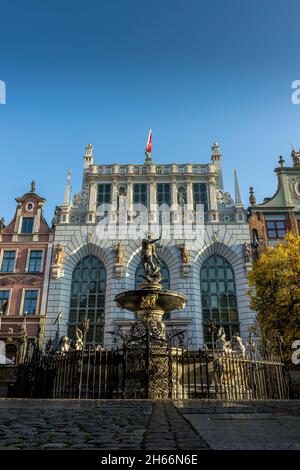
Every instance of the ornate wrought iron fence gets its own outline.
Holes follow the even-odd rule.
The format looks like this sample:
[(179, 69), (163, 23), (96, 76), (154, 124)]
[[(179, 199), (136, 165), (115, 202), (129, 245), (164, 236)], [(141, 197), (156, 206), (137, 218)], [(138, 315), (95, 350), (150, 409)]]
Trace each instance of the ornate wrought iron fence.
[(171, 397), (176, 398), (216, 398), (233, 400), (258, 399), (289, 399), (289, 390), (285, 367), (280, 358), (273, 356), (266, 359), (258, 359), (237, 353), (215, 352), (207, 352), (176, 348), (172, 357), (172, 363), (173, 371), (171, 383)]
[[(140, 357), (141, 367), (132, 371), (132, 357), (129, 364), (126, 348), (118, 349), (89, 349), (85, 351), (72, 351), (64, 353), (44, 353), (38, 350), (30, 351), (19, 366), (17, 380), (14, 392), (14, 397), (37, 398), (109, 399), (120, 398), (148, 398), (147, 384), (151, 384), (151, 375), (155, 374), (160, 357), (156, 352), (155, 358), (151, 357), (151, 350), (145, 350), (149, 357)], [(161, 352), (161, 359), (165, 364), (167, 354), (168, 365), (166, 372), (169, 385), (169, 398), (177, 399), (204, 398), (216, 398), (233, 400), (256, 399), (288, 399), (288, 386), (284, 365), (278, 356), (259, 359), (241, 354), (198, 350), (190, 350), (183, 346), (179, 347), (171, 347), (166, 351)], [(143, 369), (143, 364), (148, 367)]]

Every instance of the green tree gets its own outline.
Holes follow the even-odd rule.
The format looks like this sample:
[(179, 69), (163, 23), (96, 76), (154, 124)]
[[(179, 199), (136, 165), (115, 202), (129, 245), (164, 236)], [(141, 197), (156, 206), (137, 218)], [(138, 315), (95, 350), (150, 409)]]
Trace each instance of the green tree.
[(273, 347), (279, 352), (279, 345), (276, 336), (276, 332), (280, 333), (282, 337), (282, 349), (284, 357), (287, 361), (290, 361), (292, 351), (291, 346), (293, 340), (300, 339), (300, 237), (290, 233), (286, 235), (284, 241), (275, 247), (268, 247), (257, 262), (254, 263), (253, 268), (248, 277), (250, 288), (249, 294), (251, 308), (257, 312), (257, 322), (263, 336), (268, 339)]

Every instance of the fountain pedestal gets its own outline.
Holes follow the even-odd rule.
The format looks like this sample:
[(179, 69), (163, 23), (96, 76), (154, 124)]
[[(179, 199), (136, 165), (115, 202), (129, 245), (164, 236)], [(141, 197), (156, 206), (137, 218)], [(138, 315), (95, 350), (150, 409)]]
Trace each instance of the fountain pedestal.
[(125, 398), (136, 398), (165, 399), (169, 398), (170, 390), (170, 382), (172, 379), (172, 369), (169, 365), (169, 358), (170, 350), (168, 343), (164, 324), (162, 320), (164, 314), (175, 309), (183, 309), (186, 302), (185, 296), (177, 292), (170, 291), (147, 285), (147, 288), (124, 292), (116, 296), (115, 300), (118, 306), (137, 313), (137, 320), (132, 326), (130, 331), (127, 335), (125, 350), (126, 373), (125, 386)]

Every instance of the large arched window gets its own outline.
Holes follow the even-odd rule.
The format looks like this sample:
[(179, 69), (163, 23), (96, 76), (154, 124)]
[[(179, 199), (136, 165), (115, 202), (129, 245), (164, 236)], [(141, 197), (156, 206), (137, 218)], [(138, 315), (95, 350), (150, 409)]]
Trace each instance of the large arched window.
[(73, 272), (72, 281), (70, 305), (68, 329), (68, 336), (74, 340), (76, 336), (76, 327), (80, 327), (82, 322), (85, 317), (89, 319), (89, 329), (86, 338), (86, 343), (92, 345), (99, 344), (103, 344), (104, 317), (106, 278), (106, 272), (103, 264), (96, 256), (90, 255), (81, 260), (76, 266)]
[(230, 339), (235, 332), (239, 331), (239, 324), (234, 274), (232, 267), (223, 257), (217, 255), (213, 255), (204, 262), (201, 269), (200, 280), (201, 289), (202, 311), (204, 334), (204, 339), (205, 343), (211, 343), (211, 335), (208, 330), (208, 323), (211, 319), (218, 327), (223, 326), (226, 333), (227, 339)]
[[(169, 290), (170, 288), (170, 279), (169, 270), (166, 264), (161, 260), (160, 261), (160, 266), (162, 277), (163, 278), (162, 283), (165, 289)], [(141, 283), (142, 284), (144, 279), (140, 276), (144, 275), (144, 271), (141, 263), (140, 262), (136, 270), (135, 277), (135, 288), (138, 289)]]

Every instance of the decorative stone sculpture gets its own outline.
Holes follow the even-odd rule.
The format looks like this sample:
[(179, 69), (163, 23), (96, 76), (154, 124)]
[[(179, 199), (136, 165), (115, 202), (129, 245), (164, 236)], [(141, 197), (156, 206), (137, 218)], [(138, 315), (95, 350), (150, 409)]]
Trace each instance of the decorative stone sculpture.
[(2, 217), (0, 220), (0, 235), (2, 235), (4, 231), (5, 225), (5, 219)]
[(250, 194), (249, 199), (249, 203), (250, 201), (251, 206), (256, 204), (256, 198), (254, 193), (254, 189), (255, 188), (251, 187), (249, 189)]
[(158, 295), (156, 294), (149, 294), (149, 295), (142, 297), (142, 298), (140, 306), (141, 309), (148, 309), (155, 308), (156, 306), (156, 302), (158, 298)]
[(79, 205), (81, 202), (81, 198), (79, 193), (75, 193), (74, 195), (73, 202), (74, 205)]
[(219, 236), (218, 232), (213, 232), (213, 240), (214, 242), (218, 242), (219, 238)]
[(61, 266), (63, 261), (64, 255), (64, 247), (60, 244), (59, 243), (56, 249), (54, 263), (56, 265)]
[(239, 334), (240, 333), (235, 333), (232, 337), (231, 342), (232, 350), (243, 355), (244, 357), (245, 353), (245, 347), (243, 343), (242, 339)]
[(158, 257), (156, 253), (155, 243), (161, 239), (161, 236), (156, 239), (153, 238), (153, 234), (149, 231), (146, 238), (142, 240), (141, 261), (144, 270), (145, 276), (141, 276), (150, 284), (160, 284), (161, 279), (162, 279), (160, 271), (160, 262)]
[(300, 163), (300, 151), (296, 151), (294, 148), (291, 153), (291, 155), (293, 162), (294, 166), (298, 166)]
[(230, 341), (227, 341), (226, 338), (226, 334), (224, 329), (225, 328), (221, 326), (218, 331), (217, 335), (216, 344), (216, 349), (219, 351), (223, 351), (227, 353), (231, 352), (232, 350)]
[(63, 354), (69, 351), (71, 347), (71, 342), (68, 336), (65, 335), (61, 337), (58, 349), (58, 352)]
[(116, 255), (115, 270), (116, 276), (120, 278), (122, 276), (124, 265), (124, 259), (125, 251), (123, 245), (120, 243), (118, 243), (114, 248)]
[(120, 265), (123, 265), (124, 260), (124, 256), (125, 252), (123, 245), (120, 243), (118, 243), (115, 248), (116, 256), (116, 263)]
[(244, 260), (245, 264), (249, 264), (251, 261), (251, 251), (246, 241), (243, 246), (243, 250)]
[(185, 264), (189, 263), (189, 251), (185, 243), (181, 248), (181, 251), (182, 263)]
[(60, 244), (57, 245), (54, 257), (54, 262), (52, 266), (52, 277), (55, 279), (57, 279), (61, 277), (62, 273), (62, 267), (64, 256), (64, 247)]
[(76, 329), (76, 333), (75, 350), (78, 351), (82, 351), (83, 347), (83, 333), (80, 328), (77, 327)]
[(186, 197), (185, 192), (182, 190), (178, 190), (178, 203), (182, 210), (184, 209)]

